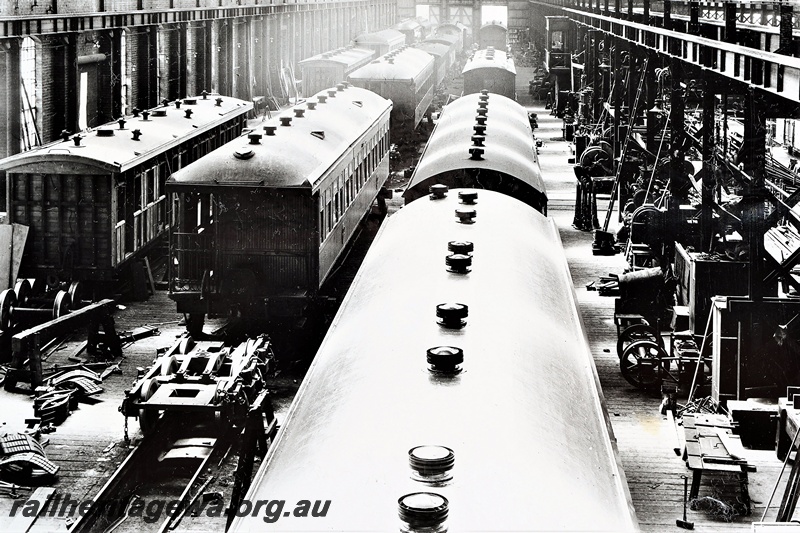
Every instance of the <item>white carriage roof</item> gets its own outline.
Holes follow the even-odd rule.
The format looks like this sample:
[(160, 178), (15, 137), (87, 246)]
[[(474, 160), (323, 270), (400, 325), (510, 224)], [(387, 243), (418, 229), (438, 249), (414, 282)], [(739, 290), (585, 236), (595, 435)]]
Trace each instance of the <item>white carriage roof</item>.
[[(76, 146), (73, 135), (66, 141), (60, 140), (0, 161), (0, 170), (18, 173), (31, 173), (42, 172), (60, 174), (123, 172), (171, 148), (187, 141), (238, 115), (245, 114), (253, 108), (253, 102), (212, 94), (205, 98), (201, 96), (181, 99), (179, 109), (174, 102), (148, 110), (149, 116), (146, 121), (141, 113), (138, 117), (126, 116), (123, 130), (118, 122), (112, 122), (80, 133), (80, 146)], [(135, 141), (133, 133), (136, 129), (142, 134)]]
[(434, 60), (432, 55), (422, 50), (412, 47), (404, 47), (395, 51), (386, 54), (351, 73), (348, 77), (353, 80), (395, 80), (399, 81), (406, 80), (411, 81), (415, 80), (433, 64)]
[(341, 64), (346, 68), (361, 64), (367, 61), (377, 54), (373, 49), (349, 46), (313, 56), (303, 60), (298, 63), (302, 66), (313, 66), (331, 63)]
[[(385, 220), (321, 345), (279, 433), (245, 497), (253, 502), (278, 495), (290, 502), (309, 497), (309, 491), (332, 501), (328, 514), (313, 521), (289, 518), (266, 524), (262, 512), (235, 519), (230, 531), (397, 531), (397, 501), (402, 495), (431, 488), (411, 478), (408, 451), (419, 444), (451, 447), (456, 458), (452, 481), (434, 488), (451, 502), (447, 523), (451, 531), (638, 531), (632, 504), (616, 450), (556, 224), (522, 202), (492, 191), (479, 191), (475, 206), (461, 204), (455, 189), (443, 200), (413, 202)], [(453, 378), (439, 377), (428, 370), (426, 349), (444, 345), (464, 349), (464, 371)], [(445, 263), (449, 241), (472, 241), (472, 272), (462, 275), (448, 273)], [(451, 331), (436, 324), (436, 305), (454, 301), (468, 305), (467, 327)], [(454, 211), (473, 207), (477, 214), (474, 224), (458, 224)]]
[(405, 42), (405, 35), (400, 31), (393, 29), (386, 29), (380, 31), (362, 34), (356, 37), (354, 40), (357, 44), (380, 44), (391, 45)]
[(481, 68), (499, 68), (510, 72), (516, 74), (513, 58), (503, 51), (490, 48), (476, 51), (468, 60), (463, 68), (462, 73)]
[[(340, 85), (341, 90), (322, 91), (308, 100), (316, 108), (310, 109), (308, 105), (287, 110), (267, 121), (253, 133), (263, 134), (258, 144), (250, 144), (247, 133), (208, 154), (200, 160), (174, 173), (167, 181), (167, 188), (189, 187), (298, 188), (316, 188), (327, 171), (338, 162), (349, 147), (353, 147), (365, 130), (391, 109), (391, 102), (368, 90)], [(302, 111), (303, 117), (297, 117), (295, 111)], [(267, 129), (274, 130), (273, 136), (268, 134)]]
[(442, 174), (467, 168), (490, 170), (507, 174), (546, 196), (546, 190), (539, 165), (534, 141), (526, 110), (518, 103), (502, 95), (489, 93), (485, 129), (482, 135), (483, 160), (470, 159), (470, 149), (474, 148), (476, 116), (481, 94), (477, 93), (462, 96), (445, 107), (407, 186), (406, 192), (412, 190), (426, 192), (429, 185), (436, 183), (436, 177)]

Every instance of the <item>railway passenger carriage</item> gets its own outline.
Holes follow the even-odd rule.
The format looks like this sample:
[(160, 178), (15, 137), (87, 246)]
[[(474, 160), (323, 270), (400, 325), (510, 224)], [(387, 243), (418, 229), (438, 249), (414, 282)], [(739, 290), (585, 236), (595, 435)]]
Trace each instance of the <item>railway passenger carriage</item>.
[(406, 35), (399, 31), (394, 29), (386, 29), (380, 31), (361, 34), (354, 39), (355, 45), (359, 47), (371, 49), (375, 51), (378, 56), (383, 55), (395, 50), (402, 48), (406, 43)]
[(463, 76), (464, 94), (473, 94), (485, 89), (490, 92), (502, 95), (514, 100), (516, 99), (516, 71), (513, 58), (509, 55), (502, 51), (489, 48), (488, 49), (475, 51), (465, 64), (462, 71)]
[(435, 38), (444, 36), (456, 38), (458, 50), (463, 51), (471, 47), (471, 42), (469, 28), (460, 22), (440, 24), (431, 36)]
[(303, 107), (288, 111), (267, 122), (262, 131), (243, 136), (209, 154), (206, 158), (177, 172), (167, 181), (167, 190), (175, 202), (176, 223), (170, 238), (170, 297), (177, 302), (177, 311), (188, 314), (190, 332), (201, 330), (205, 314), (225, 315), (233, 310), (252, 318), (299, 319), (309, 310), (321, 286), (388, 177), (389, 125), (391, 102), (367, 90), (343, 85), (318, 95)]
[(507, 194), (546, 214), (547, 206), (547, 195), (537, 156), (535, 142), (525, 108), (514, 101), (497, 94), (482, 93), (462, 96), (445, 107), (403, 194), (407, 204), (428, 194), (430, 186), (438, 183), (454, 187), (469, 187), (494, 190)]
[[(386, 221), (365, 259), (308, 372), (281, 429), (245, 497), (247, 501), (284, 500), (288, 505), (269, 519), (263, 509), (235, 519), (229, 531), (459, 531), (636, 531), (638, 527), (578, 307), (556, 224), (522, 202), (493, 191), (450, 191), (444, 198), (412, 202)], [(324, 516), (295, 517), (293, 503), (313, 498), (331, 501)], [(388, 302), (387, 287), (395, 287)]]
[(491, 47), (500, 50), (506, 50), (508, 45), (507, 36), (507, 29), (504, 25), (494, 22), (493, 22), (482, 25), (479, 30), (478, 43), (480, 49), (485, 49)]
[(412, 18), (396, 23), (391, 29), (396, 30), (404, 34), (405, 38), (405, 45), (411, 45), (423, 39), (424, 37), (424, 29), (418, 20)]
[(216, 95), (204, 95), (196, 98), (187, 98), (130, 116), (79, 134), (67, 135), (61, 140), (0, 161), (0, 169), (7, 172), (7, 202), (8, 222), (29, 226), (29, 233), (19, 275), (26, 278), (49, 278), (51, 286), (61, 280), (109, 282), (167, 231), (171, 216), (163, 185), (170, 174), (238, 136), (243, 129), (253, 103)]
[(426, 52), (409, 46), (384, 55), (350, 74), (348, 79), (353, 85), (370, 90), (385, 98), (393, 100), (392, 125), (402, 128), (415, 129), (427, 111), (433, 99), (436, 74), (434, 57)]
[(414, 45), (415, 48), (431, 55), (434, 59), (434, 69), (435, 71), (434, 86), (439, 87), (443, 82), (451, 65), (453, 64), (454, 58), (451, 52), (451, 48), (446, 44), (426, 40)]
[(350, 73), (367, 64), (378, 55), (373, 49), (348, 46), (348, 47), (326, 52), (300, 61), (304, 90), (304, 94), (313, 95), (328, 88), (333, 87), (345, 80)]

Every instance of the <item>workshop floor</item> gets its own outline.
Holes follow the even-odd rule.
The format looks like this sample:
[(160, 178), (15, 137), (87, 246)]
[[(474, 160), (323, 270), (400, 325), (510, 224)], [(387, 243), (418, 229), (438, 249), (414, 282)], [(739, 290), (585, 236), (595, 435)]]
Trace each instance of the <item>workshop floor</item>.
[[(659, 413), (660, 395), (648, 394), (634, 388), (621, 376), (616, 351), (616, 328), (613, 321), (614, 298), (599, 296), (598, 292), (586, 290), (587, 285), (610, 273), (622, 274), (626, 266), (624, 256), (594, 256), (591, 251), (592, 233), (579, 231), (572, 227), (575, 199), (575, 176), (567, 158), (572, 156), (568, 143), (560, 140), (562, 121), (545, 110), (543, 102), (532, 102), (527, 93), (527, 81), (533, 77), (531, 69), (519, 68), (517, 75), (517, 99), (530, 110), (538, 113), (539, 128), (534, 133), (545, 142), (540, 151), (540, 163), (548, 190), (549, 201), (548, 214), (557, 223), (570, 266), (576, 292), (591, 346), (636, 513), (643, 531), (682, 531), (676, 525), (676, 519), (682, 518), (683, 500), (683, 475), (691, 475), (683, 460), (674, 453), (675, 433), (666, 418)], [(782, 465), (772, 451), (748, 450), (748, 460), (756, 465), (758, 471), (749, 475), (753, 510), (751, 516), (735, 516), (729, 523), (723, 513), (729, 509), (713, 500), (731, 504), (739, 495), (738, 482), (734, 477), (704, 476), (699, 495), (709, 510), (688, 511), (687, 519), (695, 523), (695, 531), (716, 531), (751, 530), (751, 522), (760, 521)], [(765, 521), (773, 520), (783, 492), (783, 483), (777, 492)], [(609, 196), (601, 196), (598, 207), (602, 225)], [(616, 216), (615, 212), (610, 230), (615, 230)]]

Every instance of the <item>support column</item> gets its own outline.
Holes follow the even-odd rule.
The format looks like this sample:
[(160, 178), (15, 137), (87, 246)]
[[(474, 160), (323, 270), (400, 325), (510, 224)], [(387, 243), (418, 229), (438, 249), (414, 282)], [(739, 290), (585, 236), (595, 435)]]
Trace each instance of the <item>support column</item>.
[(665, 239), (665, 256), (668, 260), (661, 264), (670, 264), (674, 256), (674, 244), (680, 238), (681, 222), (680, 205), (687, 196), (690, 186), (685, 168), (685, 155), (688, 148), (684, 121), (685, 107), (684, 90), (681, 84), (683, 77), (682, 61), (674, 58), (669, 62), (670, 74), (670, 166), (669, 170), (670, 182), (670, 197), (667, 216), (667, 228), (668, 234)]
[(601, 61), (600, 44), (602, 36), (602, 32), (598, 31), (590, 31), (588, 35), (590, 41), (589, 45), (592, 51), (591, 58), (591, 65), (588, 60), (584, 66), (592, 69), (588, 74), (590, 78), (592, 87), (592, 100), (590, 124), (597, 123), (601, 114), (602, 106), (602, 78), (599, 66)]
[[(614, 149), (614, 158), (619, 157), (622, 145), (624, 139), (620, 127), (623, 116), (623, 108), (624, 104), (623, 97), (625, 86), (623, 60), (623, 52), (627, 51), (627, 46), (624, 45), (625, 41), (619, 40), (616, 44), (615, 50), (612, 57), (612, 75), (614, 78), (612, 97), (615, 121), (612, 129), (613, 133), (613, 138), (612, 145)], [(630, 55), (628, 57), (630, 62)]]
[(648, 150), (655, 154), (658, 150), (658, 144), (656, 139), (656, 135), (661, 133), (661, 124), (662, 116), (650, 111), (655, 107), (656, 101), (656, 81), (654, 73), (659, 59), (655, 53), (649, 53), (648, 69), (640, 74), (646, 77), (642, 89), (644, 93), (639, 99), (639, 107), (642, 113), (646, 118), (646, 145)]
[(745, 98), (745, 112), (743, 149), (744, 155), (744, 171), (753, 178), (750, 188), (743, 200), (742, 218), (744, 227), (750, 247), (749, 294), (751, 299), (758, 300), (764, 296), (762, 265), (764, 255), (762, 226), (765, 214), (764, 202), (765, 194), (764, 186), (766, 174), (765, 163), (766, 120), (765, 115), (758, 109), (763, 109), (765, 104), (763, 98), (751, 87), (747, 92)]
[(793, 15), (793, 6), (787, 3), (780, 3), (780, 14), (779, 45), (777, 53), (788, 55), (794, 55), (792, 33), (793, 27), (792, 23)]
[(690, 20), (688, 26), (688, 33), (694, 35), (699, 35), (700, 28), (699, 21), (699, 2), (695, 0), (689, 2)]
[(701, 213), (700, 223), (701, 241), (701, 252), (711, 251), (711, 244), (714, 234), (712, 205), (714, 197), (715, 178), (713, 174), (713, 163), (715, 147), (715, 117), (716, 95), (713, 89), (713, 82), (710, 78), (706, 77), (703, 82), (702, 146), (702, 170)]
[(79, 128), (79, 70), (77, 62), (78, 56), (78, 33), (71, 33), (65, 38), (66, 46), (63, 69), (65, 84), (66, 100), (61, 108), (65, 117), (65, 129), (71, 132), (77, 132)]
[(110, 38), (111, 40), (111, 72), (112, 76), (111, 91), (111, 118), (114, 119), (120, 117), (124, 114), (122, 107), (122, 91), (123, 87), (121, 82), (125, 65), (126, 58), (122, 56), (122, 38), (124, 29), (116, 29), (111, 32)]
[(736, 44), (737, 40), (737, 4), (733, 2), (726, 2), (724, 5), (724, 16), (725, 20), (724, 33), (724, 41), (731, 44)]
[(6, 39), (0, 42), (0, 104), (0, 126), (0, 159), (20, 152), (21, 108), (21, 75), (20, 71), (21, 51), (21, 41), (17, 39)]

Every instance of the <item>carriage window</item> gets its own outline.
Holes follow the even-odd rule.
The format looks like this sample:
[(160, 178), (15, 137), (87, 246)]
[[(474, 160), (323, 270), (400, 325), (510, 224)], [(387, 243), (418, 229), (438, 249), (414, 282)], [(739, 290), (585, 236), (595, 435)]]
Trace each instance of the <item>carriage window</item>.
[(320, 244), (324, 241), (326, 235), (325, 226), (325, 217), (324, 196), (320, 193), (319, 200), (319, 234)]

